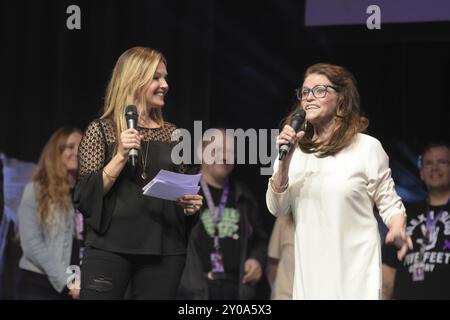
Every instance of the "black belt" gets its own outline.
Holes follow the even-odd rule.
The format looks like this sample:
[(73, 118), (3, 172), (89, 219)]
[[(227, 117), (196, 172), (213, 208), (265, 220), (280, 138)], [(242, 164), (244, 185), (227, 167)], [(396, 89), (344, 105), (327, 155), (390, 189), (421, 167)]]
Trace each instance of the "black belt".
[(223, 272), (214, 272), (210, 271), (210, 272), (205, 273), (206, 278), (213, 281), (218, 280), (228, 281), (233, 282), (238, 282), (238, 277), (237, 275)]

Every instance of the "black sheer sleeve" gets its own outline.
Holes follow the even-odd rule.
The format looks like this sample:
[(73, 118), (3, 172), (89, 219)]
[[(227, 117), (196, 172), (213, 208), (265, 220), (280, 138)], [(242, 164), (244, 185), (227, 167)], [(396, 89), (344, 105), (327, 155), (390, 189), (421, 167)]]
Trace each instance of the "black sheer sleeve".
[(269, 237), (264, 227), (260, 216), (260, 212), (258, 208), (258, 203), (252, 194), (250, 190), (243, 184), (239, 183), (239, 188), (246, 196), (246, 201), (242, 204), (248, 207), (244, 210), (249, 213), (248, 214), (247, 218), (252, 230), (250, 240), (248, 246), (249, 253), (248, 258), (253, 258), (259, 261), (260, 264), (264, 271), (266, 265), (268, 244)]
[(111, 219), (115, 204), (115, 200), (111, 195), (111, 190), (105, 195), (103, 195), (103, 182), (102, 171), (107, 159), (107, 142), (103, 123), (99, 120), (95, 120), (89, 125), (80, 143), (78, 154), (78, 176), (74, 194), (74, 201), (75, 205), (85, 218), (87, 226), (99, 233), (104, 233), (107, 229)]
[[(179, 130), (174, 124), (167, 122), (165, 122), (165, 126), (167, 134), (166, 133), (167, 137), (163, 138), (171, 143), (172, 147), (182, 142), (182, 138), (181, 134)], [(186, 163), (182, 163), (178, 165), (177, 164), (177, 169), (178, 173), (186, 174), (189, 170), (189, 168)]]

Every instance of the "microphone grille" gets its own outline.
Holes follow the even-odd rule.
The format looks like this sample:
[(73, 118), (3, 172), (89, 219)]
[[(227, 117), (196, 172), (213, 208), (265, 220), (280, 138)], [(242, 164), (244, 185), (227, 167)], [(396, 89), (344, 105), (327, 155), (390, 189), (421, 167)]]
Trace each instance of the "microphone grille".
[(296, 111), (292, 117), (291, 121), (291, 125), (294, 130), (297, 131), (301, 128), (300, 127), (304, 121), (306, 116), (305, 111), (301, 108), (297, 111)]
[(135, 105), (128, 105), (125, 110), (125, 116), (128, 121), (130, 119), (137, 120), (138, 116), (137, 109)]
[(302, 109), (304, 108), (299, 108), (297, 112), (295, 112), (295, 115), (294, 113), (293, 118), (301, 118), (303, 120), (305, 118), (306, 114), (304, 110)]

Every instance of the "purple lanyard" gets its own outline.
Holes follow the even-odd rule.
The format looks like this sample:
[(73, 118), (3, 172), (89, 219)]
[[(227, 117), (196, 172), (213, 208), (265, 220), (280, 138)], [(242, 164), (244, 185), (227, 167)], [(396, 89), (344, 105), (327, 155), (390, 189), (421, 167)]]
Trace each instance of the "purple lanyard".
[[(435, 215), (433, 210), (428, 209), (428, 212), (426, 222), (426, 232), (425, 237), (427, 242), (431, 241), (430, 240), (431, 235), (434, 231), (436, 226), (436, 224), (442, 215), (444, 210), (449, 206), (450, 202), (450, 199), (445, 206)], [(431, 218), (433, 214), (435, 218)]]
[(220, 247), (219, 242), (219, 238), (218, 225), (221, 221), (223, 217), (224, 210), (226, 205), (229, 193), (229, 181), (227, 180), (224, 186), (223, 191), (221, 197), (219, 206), (217, 210), (217, 215), (215, 214), (216, 210), (215, 209), (215, 205), (213, 200), (208, 186), (206, 182), (202, 179), (200, 182), (203, 190), (204, 196), (205, 196), (210, 213), (211, 218), (214, 228), (214, 246), (217, 251)]

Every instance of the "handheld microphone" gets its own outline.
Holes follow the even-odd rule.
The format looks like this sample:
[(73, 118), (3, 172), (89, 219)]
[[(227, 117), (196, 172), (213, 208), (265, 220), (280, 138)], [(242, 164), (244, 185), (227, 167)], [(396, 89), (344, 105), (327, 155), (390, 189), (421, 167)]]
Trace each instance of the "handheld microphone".
[[(294, 130), (297, 133), (304, 121), (305, 117), (305, 111), (301, 108), (293, 115), (291, 125), (290, 125)], [(283, 160), (283, 159), (289, 152), (291, 148), (291, 144), (284, 144), (280, 146), (279, 153), (279, 160)]]
[[(128, 105), (125, 110), (125, 115), (127, 122), (127, 124), (128, 128), (132, 128), (136, 129), (137, 127), (138, 116), (137, 109), (135, 105)], [(137, 162), (138, 153), (137, 149), (132, 148), (129, 152), (129, 158), (130, 156), (132, 166), (135, 167)]]

